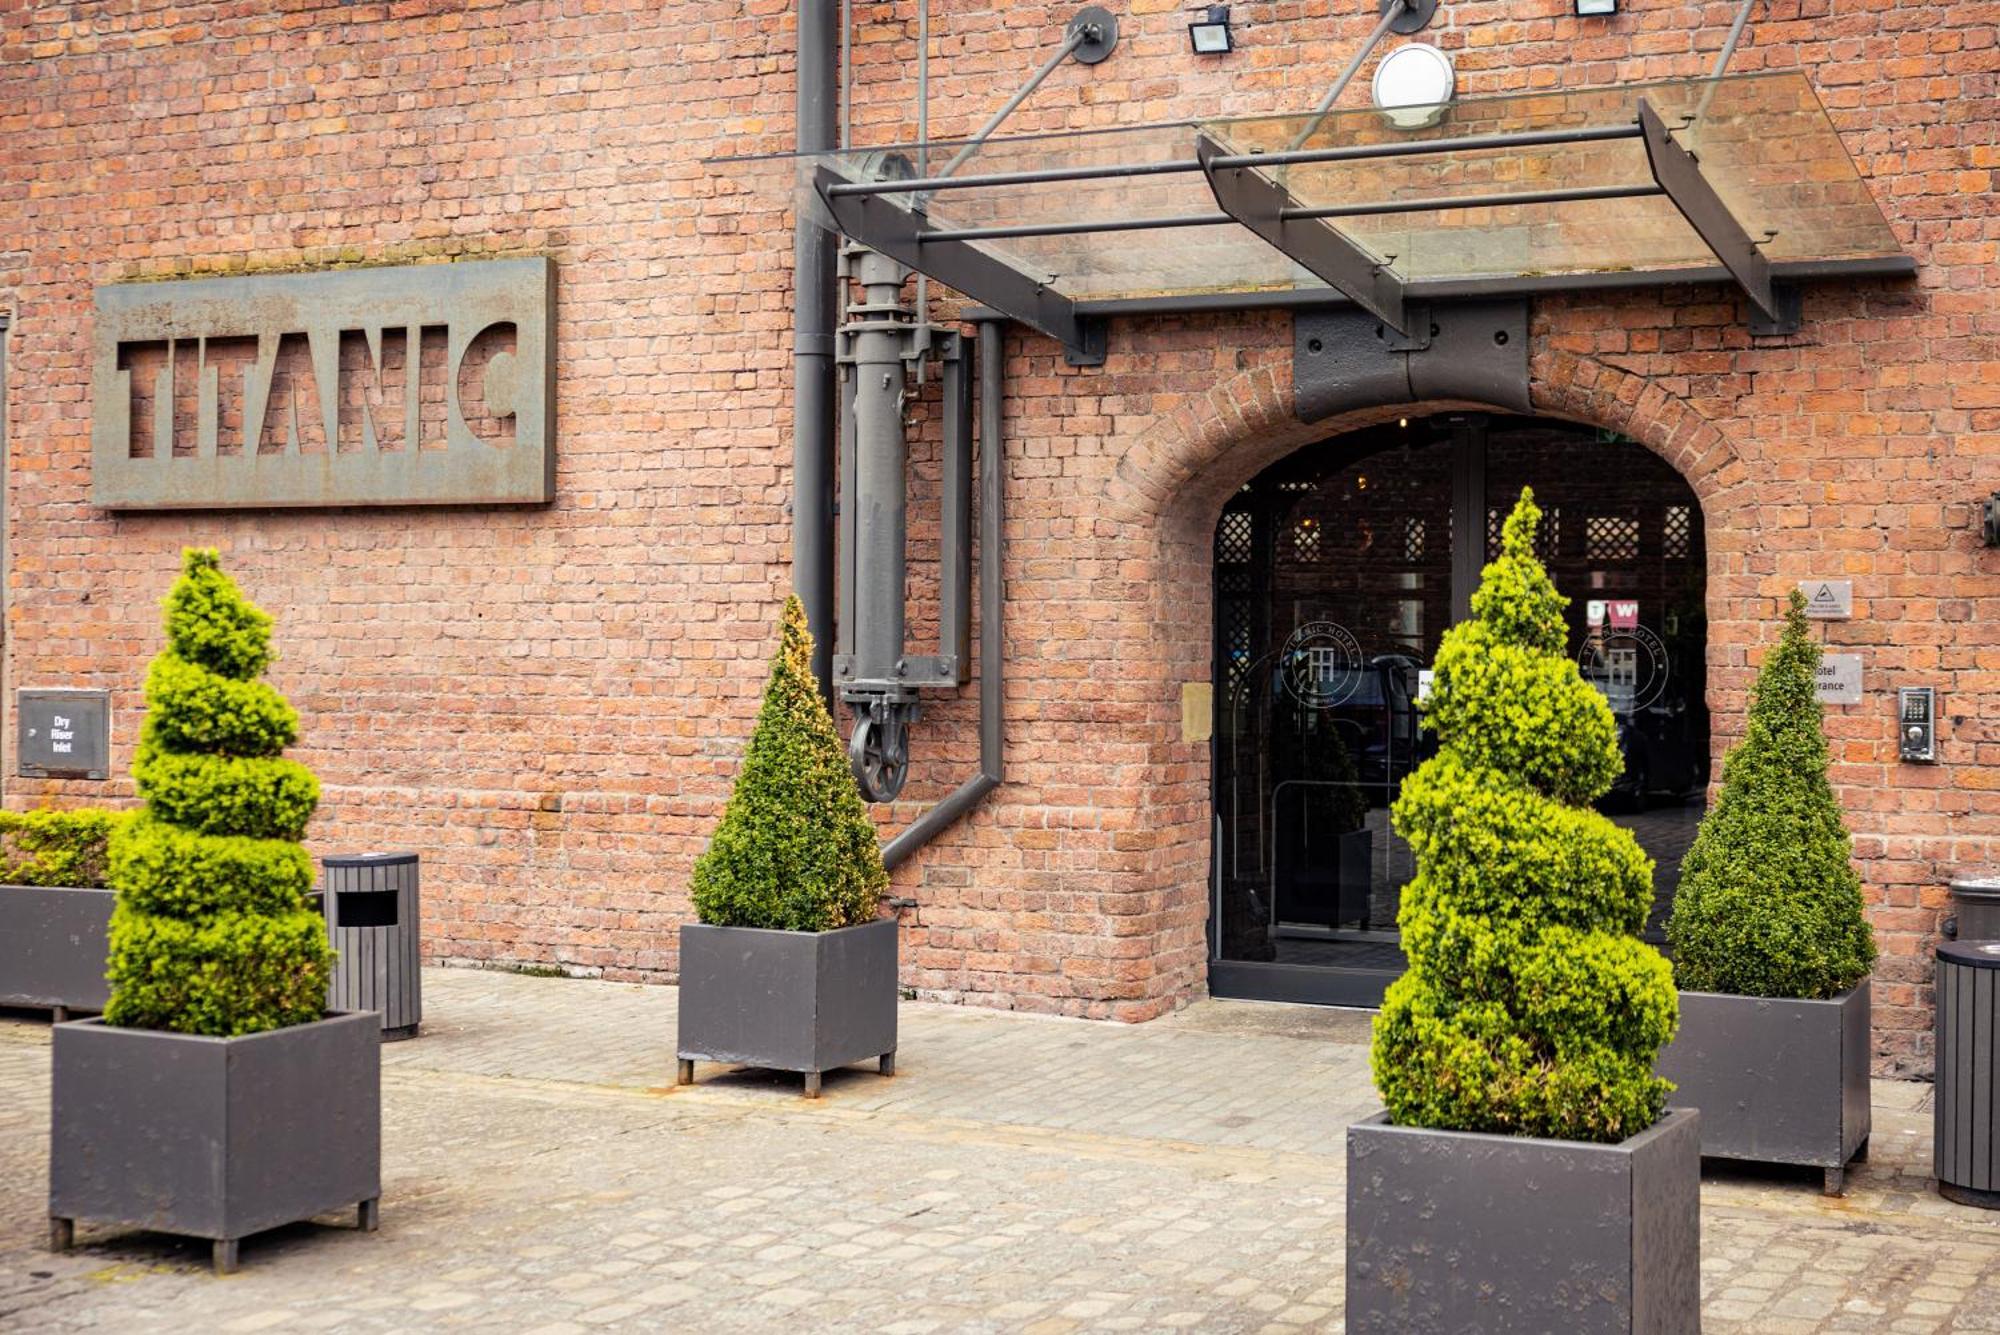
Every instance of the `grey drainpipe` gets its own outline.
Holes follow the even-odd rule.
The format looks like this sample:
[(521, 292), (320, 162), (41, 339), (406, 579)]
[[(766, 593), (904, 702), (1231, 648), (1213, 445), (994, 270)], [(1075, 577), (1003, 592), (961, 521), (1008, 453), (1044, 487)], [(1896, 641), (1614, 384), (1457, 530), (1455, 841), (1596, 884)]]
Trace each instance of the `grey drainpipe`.
[(1004, 650), (1003, 611), (1003, 391), (1004, 323), (983, 321), (978, 327), (979, 489), (979, 708), (980, 726), (979, 771), (886, 844), (882, 852), (885, 865), (892, 870), (971, 810), (1003, 782), (1003, 672)]
[[(836, 238), (802, 216), (795, 223), (793, 576), (814, 641), (813, 672), (831, 709), (834, 703), (831, 668), (835, 615), (834, 570), (835, 374), (834, 345)], [(798, 7), (797, 150), (822, 153), (836, 147), (840, 35), (836, 30), (840, 8), (823, 0), (802, 0)]]

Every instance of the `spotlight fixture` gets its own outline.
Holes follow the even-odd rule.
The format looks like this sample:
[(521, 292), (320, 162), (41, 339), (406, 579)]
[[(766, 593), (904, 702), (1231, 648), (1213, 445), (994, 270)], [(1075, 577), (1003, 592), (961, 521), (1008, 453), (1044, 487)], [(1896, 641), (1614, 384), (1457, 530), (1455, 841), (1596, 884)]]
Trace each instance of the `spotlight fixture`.
[(1372, 101), (1398, 128), (1413, 129), (1438, 123), (1455, 90), (1455, 71), (1450, 57), (1436, 47), (1425, 43), (1409, 43), (1387, 54), (1378, 65), (1372, 83)]
[(1211, 5), (1206, 8), (1205, 17), (1196, 19), (1188, 24), (1191, 46), (1194, 53), (1208, 55), (1229, 53), (1233, 48), (1228, 5)]
[(1616, 14), (1619, 0), (1574, 0), (1574, 11), (1578, 17), (1589, 17), (1608, 16)]

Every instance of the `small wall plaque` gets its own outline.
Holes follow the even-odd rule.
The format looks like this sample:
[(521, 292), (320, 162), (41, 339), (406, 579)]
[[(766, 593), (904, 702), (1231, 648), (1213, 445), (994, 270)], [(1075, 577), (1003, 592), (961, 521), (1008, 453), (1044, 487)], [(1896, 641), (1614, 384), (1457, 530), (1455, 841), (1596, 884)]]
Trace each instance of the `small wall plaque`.
[(1809, 579), (1800, 582), (1799, 587), (1806, 597), (1805, 615), (1810, 619), (1837, 620), (1851, 619), (1853, 614), (1853, 586), (1851, 580), (1831, 580)]
[(110, 693), (99, 689), (21, 689), (17, 696), (18, 731), (16, 761), (20, 777), (107, 780), (110, 755)]
[(1819, 668), (1816, 683), (1816, 695), (1822, 703), (1836, 705), (1859, 704), (1862, 699), (1862, 656), (1858, 654), (1824, 654)]
[(1211, 740), (1213, 729), (1213, 688), (1210, 682), (1190, 682), (1183, 684), (1181, 701), (1182, 713), (1181, 731), (1184, 743), (1204, 743)]

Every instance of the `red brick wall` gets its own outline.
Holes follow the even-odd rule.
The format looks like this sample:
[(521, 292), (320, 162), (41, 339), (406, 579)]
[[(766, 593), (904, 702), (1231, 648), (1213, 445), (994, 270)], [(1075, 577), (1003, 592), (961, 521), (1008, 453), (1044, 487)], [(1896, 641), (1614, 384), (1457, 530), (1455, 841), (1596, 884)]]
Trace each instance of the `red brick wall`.
[[(786, 3), (145, 3), (6, 7), (0, 23), (0, 307), (9, 311), (10, 685), (108, 685), (128, 744), (163, 593), (183, 542), (213, 542), (282, 627), (277, 679), (308, 720), (301, 755), (327, 782), (316, 848), (416, 847), (425, 851), (428, 949), (439, 959), (549, 964), (619, 977), (671, 977), (687, 868), (714, 819), (747, 730), (789, 564), (789, 203), (779, 171), (737, 185), (699, 159), (787, 145), (795, 59)], [(1710, 556), (1711, 698), (1719, 749), (1732, 739), (1776, 597), (1805, 574), (1854, 577), (1858, 616), (1827, 634), (1868, 654), (1869, 703), (1830, 714), (1839, 772), (1884, 953), (1876, 999), (1882, 1069), (1928, 1068), (1926, 956), (1952, 869), (2000, 861), (2000, 558), (1978, 547), (1974, 501), (1993, 488), (2000, 445), (2000, 321), (1993, 174), (2000, 161), (2000, 3), (1770, 0), (1734, 67), (1806, 69), (1922, 278), (1813, 290), (1800, 336), (1752, 343), (1725, 293), (1698, 289), (1538, 302), (1532, 358), (1540, 410), (1629, 432), (1684, 470), (1704, 502)], [(1073, 371), (1041, 337), (1009, 339), (1009, 785), (896, 878), (907, 896), (906, 980), (933, 995), (1065, 1013), (1144, 1019), (1202, 988), (1208, 805), (1205, 748), (1179, 740), (1179, 686), (1208, 678), (1208, 551), (1223, 497), (1264, 464), (1320, 433), (1290, 418), (1288, 321), (1252, 315), (1118, 323), (1105, 368)], [(88, 507), (88, 310), (93, 286), (134, 277), (549, 253), (558, 261), (559, 499), (551, 508), (111, 517)], [(1240, 51), (1217, 61), (1187, 53), (1183, 6), (1128, 0), (1120, 51), (1096, 70), (1062, 69), (1016, 117), (1023, 132), (1309, 106), (1373, 22), (1372, 4), (1235, 3)], [(1568, 0), (1447, 0), (1428, 36), (1456, 54), (1463, 94), (1596, 85), (1704, 71), (1736, 6), (1628, 0), (1615, 20), (1574, 20)], [(931, 128), (941, 137), (975, 127), (1050, 43), (1071, 5), (935, 3)], [(913, 4), (856, 4), (857, 139), (882, 143), (914, 130)], [(904, 820), (971, 769), (971, 690), (925, 715)], [(1944, 763), (1930, 770), (1894, 762), (1892, 686), (1941, 689)], [(102, 798), (107, 786), (8, 781), (9, 804)], [(935, 445), (919, 443), (917, 504), (935, 495)], [(914, 637), (933, 603), (919, 568)]]

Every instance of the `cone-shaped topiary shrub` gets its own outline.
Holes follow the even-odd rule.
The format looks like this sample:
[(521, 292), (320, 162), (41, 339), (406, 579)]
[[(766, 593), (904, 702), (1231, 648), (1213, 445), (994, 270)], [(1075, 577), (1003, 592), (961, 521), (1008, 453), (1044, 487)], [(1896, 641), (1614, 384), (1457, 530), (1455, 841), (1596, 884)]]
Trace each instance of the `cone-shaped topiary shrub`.
[(1686, 990), (1794, 999), (1830, 998), (1866, 978), (1875, 960), (1875, 942), (1864, 912), (1859, 878), (1850, 861), (1851, 839), (1827, 776), (1829, 757), (1815, 685), (1822, 649), (1809, 634), (1803, 593), (1793, 592), (1780, 641), (1766, 656), (1752, 695), (1746, 735), (1725, 760), (1722, 788), (1685, 859), (1668, 930), (1677, 983)]
[(323, 1017), (331, 958), (323, 917), (308, 908), (314, 866), (299, 842), (318, 799), (318, 783), (306, 768), (279, 755), (297, 737), (298, 715), (273, 688), (257, 679), (272, 660), (270, 618), (247, 600), (221, 569), (215, 550), (186, 550), (182, 576), (165, 601), (167, 648), (153, 661), (146, 682), (148, 708), (132, 770), (146, 809), (116, 830), (109, 846), (109, 878), (117, 897), (111, 925), (108, 1024), (228, 1037), (314, 1021)]
[(801, 601), (791, 596), (784, 607), (780, 642), (742, 769), (709, 848), (695, 864), (691, 889), (698, 918), (705, 924), (820, 932), (871, 921), (887, 879), (874, 828), (852, 777), (845, 751), (810, 670), (812, 642)]
[(1588, 806), (1609, 787), (1622, 765), (1613, 715), (1565, 652), (1565, 603), (1532, 553), (1540, 513), (1526, 490), (1504, 529), (1503, 554), (1487, 567), (1473, 602), (1474, 618), (1446, 632), (1424, 715), (1441, 749), (1405, 782), (1391, 814), (1417, 859), (1417, 874), (1404, 891), (1399, 921), (1410, 970), (1390, 987), (1374, 1028), (1373, 1073), (1393, 1122), (1398, 1125), (1602, 1142), (1616, 1142), (1646, 1129), (1661, 1115), (1669, 1085), (1653, 1075), (1654, 1059), (1677, 1025), (1677, 998), (1667, 962), (1636, 937), (1651, 901), (1651, 864), (1632, 837)]

